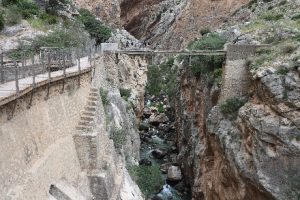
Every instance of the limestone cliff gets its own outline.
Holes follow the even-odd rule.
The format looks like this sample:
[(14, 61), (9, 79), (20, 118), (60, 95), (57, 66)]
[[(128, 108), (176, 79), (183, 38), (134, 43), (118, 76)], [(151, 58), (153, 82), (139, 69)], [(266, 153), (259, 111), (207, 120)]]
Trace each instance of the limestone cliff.
[(177, 49), (184, 48), (188, 42), (193, 40), (198, 37), (201, 37), (200, 30), (207, 27), (216, 28), (223, 22), (228, 20), (228, 16), (241, 6), (250, 1), (248, 0), (241, 0), (237, 1), (229, 0), (216, 1), (206, 0), (193, 0), (189, 1), (185, 0), (181, 1), (175, 0), (166, 0), (162, 1), (154, 0), (136, 0), (132, 1), (126, 0), (102, 0), (98, 1), (90, 0), (89, 1), (75, 0), (81, 6), (90, 9), (104, 21), (119, 27), (123, 27), (133, 35), (139, 39), (145, 39), (149, 41), (152, 47), (160, 49)]
[[(290, 25), (299, 21), (295, 18), (299, 5), (299, 1), (282, 2), (276, 1), (265, 3), (259, 1), (255, 4), (250, 4), (237, 12), (237, 17), (244, 16), (242, 23), (234, 23), (225, 24), (219, 32), (233, 42), (245, 44), (270, 43), (270, 47), (257, 50), (255, 55), (246, 62), (241, 60), (239, 67), (244, 68), (249, 80), (241, 80), (238, 74), (231, 78), (242, 84), (247, 81), (249, 89), (239, 98), (247, 98), (246, 103), (238, 111), (234, 117), (229, 115), (221, 107), (227, 104), (220, 91), (207, 76), (195, 77), (187, 66), (181, 72), (176, 104), (178, 146), (180, 151), (179, 160), (192, 188), (194, 199), (278, 199), (282, 200), (289, 199), (297, 200), (300, 196), (299, 180), (300, 150), (299, 142), (300, 130), (299, 124), (300, 112), (299, 45), (298, 35), (300, 30), (298, 25)], [(239, 89), (232, 84), (228, 97)], [(286, 9), (284, 16), (279, 14)], [(227, 70), (223, 68), (223, 74)], [(272, 33), (270, 27), (274, 28)]]

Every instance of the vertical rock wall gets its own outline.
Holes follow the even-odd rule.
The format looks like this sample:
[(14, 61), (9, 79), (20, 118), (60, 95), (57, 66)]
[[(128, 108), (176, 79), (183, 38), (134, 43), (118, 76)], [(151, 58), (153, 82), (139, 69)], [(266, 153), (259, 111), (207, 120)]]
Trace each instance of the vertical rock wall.
[[(242, 94), (235, 90), (240, 87), (223, 87), (232, 81), (225, 68), (225, 85), (221, 86), (227, 90), (221, 92), (225, 97), (247, 94), (249, 99), (245, 105), (240, 108), (236, 118), (231, 118), (221, 112), (216, 99), (216, 88), (204, 75), (197, 79), (191, 73), (187, 66), (182, 72), (176, 104), (178, 146), (180, 151), (179, 156), (184, 173), (187, 177), (192, 188), (194, 199), (273, 199), (291, 199), (295, 200), (299, 198), (299, 187), (298, 183), (299, 177), (299, 138), (300, 133), (299, 128), (299, 72), (291, 68), (287, 74), (277, 74), (271, 67), (251, 75), (248, 71), (249, 77), (249, 90)], [(237, 77), (232, 78), (241, 81)]]

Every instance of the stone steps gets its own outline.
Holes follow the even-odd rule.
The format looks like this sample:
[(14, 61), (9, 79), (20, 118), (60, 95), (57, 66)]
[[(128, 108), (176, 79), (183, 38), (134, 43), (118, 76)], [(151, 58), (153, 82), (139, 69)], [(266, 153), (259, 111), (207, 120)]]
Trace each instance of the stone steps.
[(92, 126), (84, 125), (77, 125), (76, 127), (76, 131), (77, 130), (85, 132), (89, 132), (92, 131), (93, 127)]
[(95, 112), (96, 111), (96, 107), (94, 106), (87, 106), (84, 108), (86, 111), (90, 111)]
[(90, 101), (90, 99), (87, 103), (88, 106), (97, 106), (97, 102), (93, 101)]
[(89, 93), (88, 100), (84, 109), (81, 113), (80, 117), (80, 121), (76, 127), (76, 132), (73, 136), (73, 138), (75, 145), (80, 164), (81, 168), (84, 170), (89, 170), (96, 169), (97, 165), (97, 133), (94, 133), (93, 130), (95, 123), (95, 119), (97, 108), (99, 93), (98, 89), (94, 88), (91, 88)]
[(92, 132), (87, 132), (85, 133), (81, 132), (76, 133), (78, 134), (73, 135), (73, 138), (75, 145), (77, 153), (82, 170), (91, 170), (96, 169), (97, 165), (97, 134)]
[(67, 182), (65, 181), (59, 181), (58, 183), (51, 185), (49, 192), (52, 197), (57, 200), (87, 200), (78, 190)]

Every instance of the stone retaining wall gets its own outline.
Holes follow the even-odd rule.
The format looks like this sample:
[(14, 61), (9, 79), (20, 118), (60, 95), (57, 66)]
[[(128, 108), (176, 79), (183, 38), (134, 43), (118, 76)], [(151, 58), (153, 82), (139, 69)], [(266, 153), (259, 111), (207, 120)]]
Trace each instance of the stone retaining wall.
[(246, 60), (249, 56), (254, 55), (256, 50), (260, 46), (256, 45), (237, 45), (229, 44), (227, 46), (226, 63), (223, 67), (222, 84), (221, 95), (219, 99), (220, 102), (224, 101), (228, 98), (237, 96), (238, 97), (242, 97), (248, 94), (250, 81), (248, 71), (246, 64)]
[[(29, 110), (27, 107), (31, 97), (31, 93), (28, 93), (0, 107), (0, 158), (1, 162), (0, 169), (0, 182), (1, 180), (0, 195), (2, 199), (47, 199), (49, 189), (51, 184), (57, 182), (63, 177), (70, 183), (76, 187), (89, 184), (82, 184), (85, 180), (87, 176), (81, 176), (81, 170), (77, 156), (72, 136), (77, 123), (86, 101), (90, 86), (91, 75), (89, 71), (80, 75), (80, 87), (78, 87), (78, 75), (65, 79), (65, 92), (60, 94), (62, 86), (62, 80), (51, 83), (49, 99), (45, 100), (47, 89), (46, 85), (36, 88), (33, 97), (32, 105)], [(12, 118), (8, 120), (12, 114)]]

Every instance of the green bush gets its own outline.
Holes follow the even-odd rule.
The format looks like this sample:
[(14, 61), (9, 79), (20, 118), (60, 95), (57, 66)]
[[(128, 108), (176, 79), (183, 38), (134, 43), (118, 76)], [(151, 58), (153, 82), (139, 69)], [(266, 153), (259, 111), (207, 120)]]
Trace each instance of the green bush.
[(17, 4), (21, 1), (19, 0), (2, 0), (2, 6), (6, 7), (9, 6)]
[(299, 20), (300, 18), (300, 13), (295, 14), (294, 17), (293, 15), (291, 19), (294, 20)]
[(9, 6), (7, 11), (6, 14), (6, 23), (9, 25), (15, 25), (20, 23), (22, 19), (22, 16), (20, 8), (16, 5), (13, 5)]
[(23, 18), (26, 19), (30, 18), (34, 16), (37, 16), (39, 14), (39, 10), (38, 6), (34, 3), (29, 1), (21, 1), (18, 5), (21, 11), (22, 15)]
[(285, 5), (287, 2), (287, 0), (282, 0), (281, 3), (280, 1), (278, 5), (281, 6)]
[(108, 40), (111, 36), (111, 30), (107, 26), (100, 24), (102, 23), (98, 20), (96, 18), (91, 12), (86, 9), (81, 9), (79, 10), (80, 16), (79, 14), (79, 19), (84, 25), (86, 30), (88, 31), (92, 38), (95, 38), (97, 44), (99, 44)]
[(113, 128), (115, 129), (111, 132), (110, 139), (112, 139), (114, 142), (114, 146), (116, 149), (117, 151), (118, 149), (119, 153), (125, 141), (125, 133), (123, 129)]
[(159, 103), (157, 106), (158, 112), (160, 113), (164, 113), (165, 111), (164, 106), (163, 108), (163, 104)]
[(264, 13), (266, 14), (262, 15), (262, 19), (266, 20), (267, 21), (277, 21), (283, 18), (285, 16), (282, 14), (275, 14), (271, 12), (269, 13)]
[(5, 24), (5, 20), (3, 14), (4, 13), (0, 13), (0, 31), (3, 30)]
[[(4, 0), (3, 2), (2, 0), (2, 5), (9, 8), (13, 6), (15, 10), (14, 11), (21, 15), (24, 19), (27, 19), (39, 14), (39, 9), (37, 5), (33, 2), (28, 0)], [(13, 20), (12, 18), (11, 20)]]
[(57, 23), (58, 21), (58, 17), (56, 15), (52, 15), (44, 12), (40, 14), (39, 18), (43, 20), (44, 22), (45, 23), (49, 25), (52, 25)]
[(159, 66), (154, 66), (156, 65), (148, 67), (147, 76), (148, 81), (146, 86), (146, 90), (152, 95), (157, 95), (162, 91), (163, 87), (163, 78), (161, 73), (160, 70)]
[(100, 94), (103, 106), (107, 106), (109, 104), (108, 95), (108, 91), (103, 89), (104, 88), (100, 88)]
[(121, 97), (125, 99), (127, 101), (131, 94), (131, 90), (129, 89), (121, 88), (119, 89)]
[(132, 166), (128, 169), (131, 176), (136, 182), (143, 193), (146, 197), (148, 197), (152, 194), (154, 193), (158, 193), (161, 188), (163, 187), (164, 183), (164, 181), (159, 168), (159, 165), (155, 164), (156, 165), (148, 166), (142, 166), (144, 165), (136, 166)]
[(191, 45), (190, 49), (193, 50), (222, 50), (224, 47), (224, 43), (225, 45), (226, 40), (222, 38), (217, 34), (216, 33), (212, 33), (196, 41)]
[[(224, 56), (210, 55), (212, 56), (194, 56), (192, 59), (192, 65), (191, 70), (194, 75), (198, 77), (202, 74), (206, 74), (214, 71), (214, 69), (222, 67), (222, 64), (224, 60)], [(214, 33), (213, 34), (209, 34), (199, 40), (195, 41), (190, 47), (191, 50), (219, 50), (223, 49), (226, 40), (222, 38), (218, 35), (218, 34)]]
[(232, 97), (225, 100), (220, 106), (221, 111), (224, 115), (232, 117), (236, 117), (237, 115), (238, 110), (245, 104), (245, 101), (240, 99), (241, 98), (236, 97)]
[(285, 54), (290, 54), (294, 52), (297, 48), (297, 46), (291, 43), (287, 43), (289, 44), (285, 44), (283, 47), (282, 45), (281, 52)]

